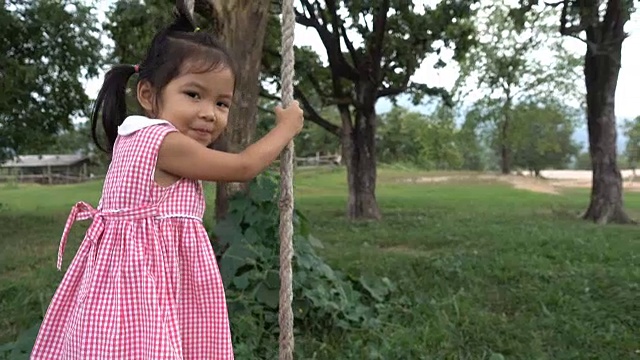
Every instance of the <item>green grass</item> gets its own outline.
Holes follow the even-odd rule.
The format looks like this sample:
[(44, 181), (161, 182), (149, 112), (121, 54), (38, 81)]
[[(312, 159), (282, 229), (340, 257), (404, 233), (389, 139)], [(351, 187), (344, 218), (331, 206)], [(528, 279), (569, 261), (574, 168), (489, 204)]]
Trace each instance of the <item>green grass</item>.
[[(373, 333), (352, 332), (345, 337), (314, 339), (313, 334), (297, 337), (301, 347), (316, 349), (318, 358), (364, 358), (364, 344), (376, 342), (387, 359), (487, 359), (495, 352), (509, 359), (640, 359), (640, 228), (628, 226), (599, 226), (577, 220), (577, 216), (588, 204), (588, 190), (569, 190), (559, 195), (538, 194), (490, 181), (423, 184), (413, 184), (396, 181), (401, 178), (440, 175), (387, 168), (380, 170), (377, 195), (384, 217), (381, 222), (350, 223), (345, 220), (346, 190), (345, 173), (339, 170), (301, 171), (296, 176), (296, 196), (298, 205), (312, 221), (315, 236), (324, 242), (325, 247), (321, 254), (333, 267), (354, 275), (371, 274), (388, 277), (397, 285), (396, 300), (383, 316), (384, 327)], [(62, 274), (54, 270), (58, 241), (70, 206), (79, 199), (97, 204), (101, 183), (94, 182), (80, 185), (48, 187), (32, 186), (0, 186), (0, 202), (6, 203), (0, 215), (0, 344), (10, 341), (41, 317)], [(69, 263), (86, 226), (75, 226), (65, 257), (65, 266)], [(626, 193), (625, 206), (633, 217), (640, 218), (640, 194)]]

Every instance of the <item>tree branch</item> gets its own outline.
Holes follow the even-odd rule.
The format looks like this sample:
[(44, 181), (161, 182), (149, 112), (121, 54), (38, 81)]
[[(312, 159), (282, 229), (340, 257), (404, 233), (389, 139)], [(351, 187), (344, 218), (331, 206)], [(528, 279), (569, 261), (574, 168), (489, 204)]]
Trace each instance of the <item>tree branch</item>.
[(360, 65), (360, 60), (357, 52), (355, 48), (349, 38), (348, 38), (346, 29), (343, 24), (340, 27), (342, 37), (346, 45), (354, 65), (357, 69)]
[(326, 104), (329, 105), (354, 105), (355, 102), (353, 98), (349, 96), (344, 96), (346, 97), (334, 97), (327, 101)]
[[(580, 14), (580, 24), (572, 26), (567, 26), (567, 19), (569, 7), (572, 6), (570, 0), (563, 0), (563, 5), (561, 13), (560, 24), (560, 31), (561, 35), (567, 36), (572, 35), (576, 35), (587, 29), (592, 26), (597, 24), (598, 19), (597, 16), (597, 9), (595, 16), (595, 23), (593, 14)], [(581, 5), (581, 12), (584, 10)]]
[(331, 21), (332, 33), (334, 42), (339, 44), (340, 40), (340, 30), (341, 26), (337, 12), (336, 0), (325, 0), (327, 9), (331, 17)]
[[(340, 136), (342, 131), (340, 127), (323, 118), (313, 107), (308, 99), (300, 89), (296, 86), (294, 89), (294, 97), (300, 100), (305, 111), (306, 112), (305, 117), (318, 125), (329, 132), (337, 136)], [(270, 94), (265, 91), (261, 91), (260, 96), (270, 100), (281, 102), (281, 98), (277, 96)], [(270, 113), (274, 113), (273, 111), (266, 109), (262, 107), (258, 107), (258, 110)]]
[(408, 87), (406, 86), (402, 86), (400, 87), (388, 87), (378, 90), (376, 97), (378, 98), (390, 96), (394, 96), (402, 93), (406, 91)]
[[(327, 52), (330, 66), (335, 69), (338, 76), (354, 81), (358, 80), (358, 74), (355, 68), (347, 62), (341, 50), (339, 38), (339, 33), (335, 33), (330, 32), (325, 24), (321, 24), (315, 13), (312, 4), (307, 0), (301, 0), (302, 4), (307, 10), (309, 17), (303, 16), (305, 15), (297, 11), (296, 22), (304, 26), (314, 28), (317, 32)], [(338, 17), (337, 13), (333, 13), (334, 17)], [(340, 29), (333, 29), (333, 31), (338, 32)]]
[(373, 30), (373, 39), (371, 44), (370, 53), (371, 58), (370, 58), (373, 76), (377, 81), (380, 71), (380, 60), (382, 56), (382, 46), (385, 34), (386, 34), (387, 15), (389, 10), (390, 4), (390, 0), (382, 0), (380, 7), (374, 19)]
[(312, 74), (314, 73), (310, 71), (306, 73), (306, 74), (309, 81), (316, 92), (321, 99), (326, 99), (331, 97), (331, 96), (325, 93), (322, 89), (319, 80)]
[(400, 86), (392, 87), (386, 87), (378, 90), (376, 97), (377, 98), (379, 98), (387, 96), (392, 96), (397, 95), (404, 92), (408, 89), (408, 85), (410, 78), (410, 73), (407, 68), (407, 72)]
[(326, 93), (322, 88), (319, 80), (314, 76), (312, 72), (307, 72), (306, 74), (307, 78), (318, 95), (325, 105), (338, 105), (336, 104), (350, 105), (354, 103), (354, 100), (349, 96), (338, 96)]
[(294, 87), (294, 96), (300, 100), (308, 116), (306, 116), (309, 120), (315, 123), (326, 130), (330, 133), (339, 137), (341, 136), (341, 128), (325, 119), (315, 110), (301, 90), (297, 87)]
[[(621, 18), (623, 12), (621, 8), (622, 7), (621, 0), (611, 0), (607, 2), (607, 6), (605, 14), (602, 23), (602, 27), (605, 31), (607, 40), (615, 40), (610, 37), (616, 35), (618, 29), (620, 33), (623, 33), (624, 22)], [(621, 42), (624, 39), (620, 39)]]
[(315, 27), (314, 22), (311, 18), (307, 17), (302, 13), (300, 13), (296, 8), (295, 12), (296, 16), (296, 22), (306, 27)]
[(324, 28), (328, 30), (328, 26), (327, 26), (329, 21), (327, 19), (323, 10), (318, 1), (315, 1), (314, 4), (317, 12), (322, 20), (322, 24)]
[(339, 44), (340, 42), (340, 38), (342, 37), (348, 50), (355, 68), (359, 67), (359, 63), (356, 50), (349, 38), (348, 38), (345, 26), (343, 21), (340, 21), (340, 18), (337, 13), (337, 8), (336, 0), (326, 0), (327, 9), (331, 15), (331, 21), (332, 29), (334, 36), (334, 41)]
[(271, 109), (266, 108), (261, 106), (258, 106), (258, 110), (261, 112), (270, 114), (275, 115), (275, 111)]

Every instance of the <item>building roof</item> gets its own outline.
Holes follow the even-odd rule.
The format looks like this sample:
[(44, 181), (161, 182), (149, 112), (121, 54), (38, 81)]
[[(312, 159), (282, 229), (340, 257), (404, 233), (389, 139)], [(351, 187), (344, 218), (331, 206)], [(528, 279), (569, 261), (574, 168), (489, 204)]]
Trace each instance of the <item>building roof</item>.
[(25, 155), (19, 156), (2, 164), (1, 167), (6, 168), (42, 167), (53, 166), (70, 166), (84, 161), (89, 159), (88, 156), (80, 154), (43, 154), (41, 155)]

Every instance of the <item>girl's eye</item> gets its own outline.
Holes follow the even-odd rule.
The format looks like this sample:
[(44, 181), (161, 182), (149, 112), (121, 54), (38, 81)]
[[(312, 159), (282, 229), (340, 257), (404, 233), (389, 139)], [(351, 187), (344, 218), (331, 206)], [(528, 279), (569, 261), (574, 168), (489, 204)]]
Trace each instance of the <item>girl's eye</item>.
[(200, 97), (198, 93), (196, 92), (192, 92), (189, 91), (185, 92), (186, 95), (190, 97), (195, 99), (199, 99)]
[(229, 108), (229, 104), (225, 102), (219, 102), (218, 101), (217, 106), (228, 108)]

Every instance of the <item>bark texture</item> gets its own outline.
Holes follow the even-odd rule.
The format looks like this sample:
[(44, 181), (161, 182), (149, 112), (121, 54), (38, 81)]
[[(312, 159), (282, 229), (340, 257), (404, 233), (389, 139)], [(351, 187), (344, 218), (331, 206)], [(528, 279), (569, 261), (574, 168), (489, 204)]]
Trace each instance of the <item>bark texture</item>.
[[(235, 153), (240, 152), (253, 142), (256, 128), (256, 119), (260, 89), (259, 82), (264, 41), (271, 3), (269, 0), (218, 0), (210, 2), (216, 22), (217, 31), (232, 55), (237, 65), (237, 73), (236, 88), (225, 134), (215, 145), (216, 148)], [(216, 187), (216, 218), (221, 219), (226, 214), (228, 206), (228, 199), (231, 194), (245, 188), (243, 184), (218, 183)]]
[(361, 219), (381, 219), (381, 214), (375, 194), (377, 175), (376, 148), (375, 140), (376, 128), (375, 96), (376, 92), (376, 84), (364, 82), (357, 85), (358, 102), (361, 106), (355, 113), (355, 122), (343, 123), (343, 134), (342, 138), (343, 156), (346, 162), (349, 193), (347, 207), (347, 217), (352, 220)]

